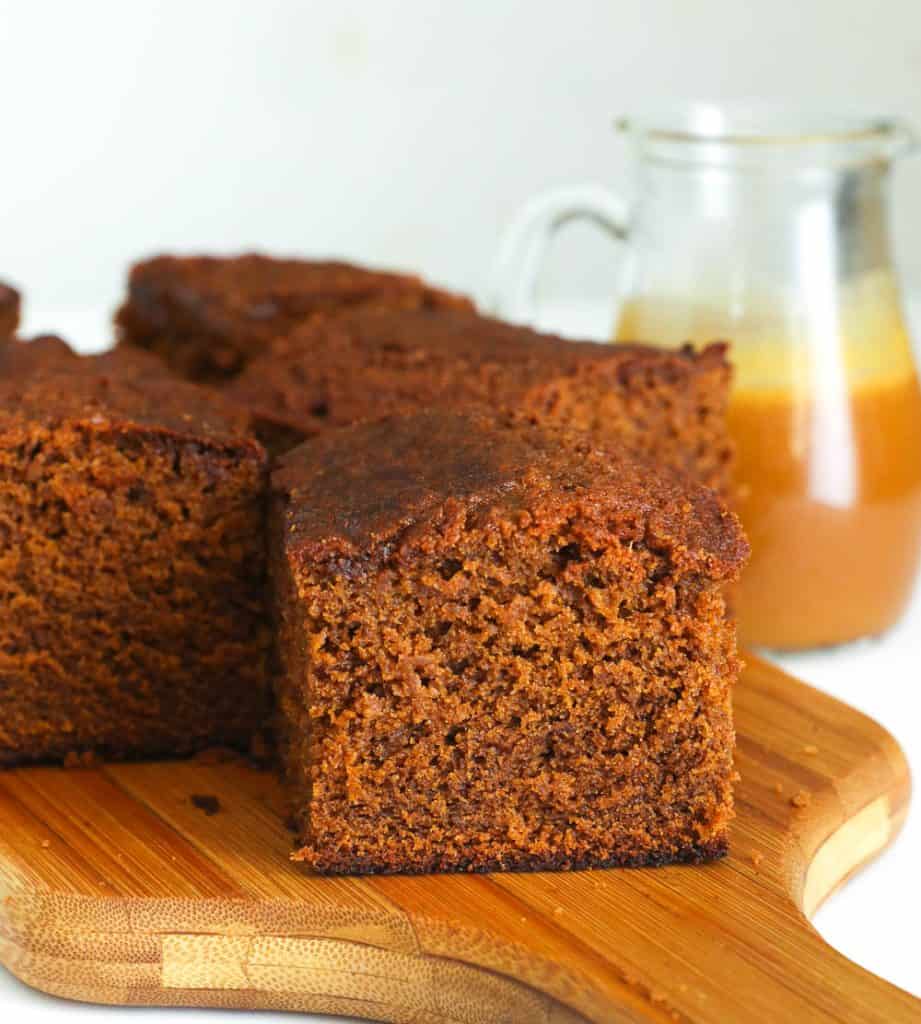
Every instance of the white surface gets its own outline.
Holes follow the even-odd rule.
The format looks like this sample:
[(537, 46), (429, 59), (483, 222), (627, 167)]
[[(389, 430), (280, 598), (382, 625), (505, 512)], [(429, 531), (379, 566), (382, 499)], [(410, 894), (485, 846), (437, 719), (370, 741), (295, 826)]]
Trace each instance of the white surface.
[[(921, 959), (918, 952), (917, 929), (921, 914), (921, 885), (918, 874), (921, 863), (921, 813), (914, 807), (897, 842), (835, 895), (818, 912), (814, 924), (831, 945), (870, 970), (921, 997)], [(776, 658), (786, 670), (873, 716), (896, 736), (910, 761), (915, 779), (921, 774), (921, 590), (904, 620), (885, 637), (823, 652)], [(0, 1005), (19, 1020), (33, 1022), (55, 1019), (115, 1021), (142, 1013), (145, 1019), (177, 1019), (181, 1011), (153, 1009), (142, 1011), (71, 1004), (33, 992), (0, 969)], [(97, 350), (109, 333), (107, 313), (34, 314), (26, 324), (27, 333), (58, 331), (83, 350)], [(546, 324), (576, 335), (603, 337), (612, 318), (605, 305), (550, 307), (545, 314)], [(240, 1019), (230, 1012), (208, 1011), (208, 1018)], [(304, 1021), (344, 1021), (340, 1018), (302, 1017)], [(278, 1014), (258, 1014), (267, 1019), (278, 1019)]]
[[(3, 157), (0, 194), (0, 276), (21, 281), (41, 309), (105, 306), (116, 296), (126, 264), (151, 247), (220, 249), (248, 246), (339, 253), (369, 261), (422, 267), (437, 280), (481, 294), (500, 230), (528, 196), (551, 185), (590, 181), (625, 188), (624, 154), (610, 127), (615, 116), (675, 99), (742, 99), (906, 115), (921, 124), (921, 11), (917, 0), (811, 0), (797, 3), (768, 0), (484, 0), (258, 0), (0, 0), (0, 93), (3, 97)], [(621, 257), (614, 246), (588, 226), (573, 226), (562, 239), (546, 275), (564, 293), (606, 294)], [(898, 181), (896, 231), (910, 283), (921, 289), (921, 159), (905, 162)]]

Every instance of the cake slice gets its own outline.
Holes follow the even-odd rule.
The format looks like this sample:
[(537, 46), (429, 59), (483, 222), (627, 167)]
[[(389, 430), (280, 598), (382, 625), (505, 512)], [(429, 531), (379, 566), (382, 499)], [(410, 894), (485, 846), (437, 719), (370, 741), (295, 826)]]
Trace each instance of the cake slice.
[(244, 746), (263, 722), (267, 699), (266, 661), (271, 639), (264, 606), (265, 562), (262, 526), (266, 476), (266, 453), (250, 434), (247, 418), (205, 390), (152, 372), (121, 374), (112, 358), (78, 359), (55, 341), (24, 344), (17, 358), (33, 360), (29, 371), (0, 372), (0, 585), (3, 613), (0, 623), (0, 762), (8, 764), (92, 753), (112, 757), (182, 754), (210, 744)]
[(279, 259), (253, 253), (232, 257), (195, 257), (161, 256), (138, 263), (130, 273), (127, 297), (116, 318), (121, 343), (149, 349), (161, 356), (176, 373), (195, 380), (217, 382), (235, 375), (274, 338), (288, 333), (304, 321), (353, 309), (471, 308), (469, 299), (435, 288), (413, 275), (373, 270), (340, 262)]
[(252, 411), (261, 440), (276, 453), (329, 429), (398, 412), (476, 404), (490, 410), (509, 409), (526, 416), (589, 431), (598, 441), (624, 446), (664, 464), (691, 472), (701, 482), (729, 494), (732, 451), (725, 424), (730, 372), (724, 344), (702, 349), (662, 350), (642, 345), (577, 343), (464, 311), (353, 313), (306, 326), (278, 341), (227, 389), (227, 395)]
[(19, 325), (21, 298), (18, 291), (6, 283), (0, 282), (0, 342), (15, 335)]
[(733, 627), (725, 613), (721, 587), (736, 576), (748, 550), (737, 521), (712, 491), (561, 430), (434, 410), (326, 433), (281, 457), (272, 479), (270, 557), (283, 669), (278, 684), (281, 753), (299, 839), (298, 858), (323, 873), (536, 870), (708, 860), (725, 853), (730, 819), (733, 735), (729, 693), (739, 671)]

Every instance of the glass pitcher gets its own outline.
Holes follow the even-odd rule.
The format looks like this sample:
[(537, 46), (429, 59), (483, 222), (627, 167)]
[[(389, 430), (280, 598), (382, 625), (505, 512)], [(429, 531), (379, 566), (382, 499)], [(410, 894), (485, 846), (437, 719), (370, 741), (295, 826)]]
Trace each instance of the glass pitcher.
[(515, 319), (531, 319), (531, 300), (544, 246), (565, 222), (588, 217), (626, 245), (613, 340), (636, 340), (666, 346), (730, 339), (734, 374), (729, 423), (737, 448), (735, 503), (752, 541), (752, 559), (734, 600), (742, 642), (783, 649), (814, 648), (879, 633), (897, 621), (909, 598), (921, 555), (921, 393), (890, 253), (887, 221), (892, 160), (915, 142), (905, 127), (887, 120), (812, 119), (703, 107), (677, 118), (621, 123), (635, 154), (637, 192), (632, 206), (601, 187), (566, 189), (537, 199), (509, 235), (500, 260), (501, 312)]

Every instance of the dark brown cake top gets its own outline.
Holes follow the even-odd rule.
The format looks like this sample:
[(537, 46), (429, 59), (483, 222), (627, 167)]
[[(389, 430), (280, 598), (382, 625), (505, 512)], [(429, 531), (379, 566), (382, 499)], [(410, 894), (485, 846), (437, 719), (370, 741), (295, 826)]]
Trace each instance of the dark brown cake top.
[[(56, 350), (40, 367), (30, 366), (30, 372), (9, 375), (0, 370), (0, 424), (7, 425), (15, 421), (51, 425), (66, 422), (79, 422), (98, 431), (136, 429), (224, 446), (245, 446), (261, 453), (261, 447), (252, 439), (248, 415), (232, 404), (198, 386), (152, 371), (150, 362), (140, 365), (133, 360), (121, 368), (119, 358), (108, 355), (69, 359), (48, 340), (42, 342), (42, 348)], [(23, 345), (23, 350), (39, 343), (31, 342)]]
[(463, 506), (477, 516), (499, 509), (506, 522), (556, 505), (578, 506), (581, 514), (619, 524), (619, 530), (641, 542), (668, 548), (674, 559), (703, 566), (715, 578), (731, 578), (749, 554), (738, 520), (713, 492), (673, 472), (656, 469), (624, 453), (600, 449), (585, 435), (514, 420), (448, 411), (427, 411), (327, 433), (282, 456), (272, 477), (273, 490), (284, 502), (286, 548), (294, 563), (323, 563), (332, 571), (357, 572), (417, 548), (428, 526)]
[(469, 300), (433, 287), (415, 275), (369, 269), (341, 262), (275, 258), (256, 253), (248, 253), (233, 257), (160, 255), (132, 267), (129, 283), (132, 296), (141, 299), (167, 294), (173, 309), (184, 310), (206, 323), (213, 317), (218, 328), (223, 321), (241, 318), (256, 322), (301, 316), (363, 304), (373, 299), (406, 295), (435, 306), (469, 307)]
[(315, 424), (316, 431), (394, 412), (408, 412), (423, 406), (459, 402), (478, 402), (491, 406), (512, 404), (531, 389), (562, 379), (602, 375), (623, 386), (648, 374), (663, 382), (677, 381), (718, 368), (728, 370), (725, 345), (717, 343), (697, 352), (690, 347), (669, 351), (638, 344), (610, 344), (571, 341), (465, 311), (371, 311), (345, 314), (327, 322), (309, 324), (274, 342), (266, 354), (255, 360), (227, 392), (238, 401), (277, 419), (287, 418), (306, 429)]

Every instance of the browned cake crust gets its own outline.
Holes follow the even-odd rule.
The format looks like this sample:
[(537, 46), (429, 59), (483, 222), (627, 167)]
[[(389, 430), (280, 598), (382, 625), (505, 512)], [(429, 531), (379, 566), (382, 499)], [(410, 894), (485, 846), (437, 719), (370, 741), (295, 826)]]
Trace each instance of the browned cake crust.
[(0, 379), (8, 378), (20, 379), (49, 370), (64, 370), (79, 363), (79, 358), (63, 339), (54, 335), (44, 335), (28, 340), (12, 339), (0, 346)]
[(304, 327), (277, 343), (228, 388), (227, 395), (253, 411), (261, 440), (276, 453), (324, 430), (397, 412), (471, 404), (510, 409), (522, 415), (589, 431), (602, 442), (628, 446), (631, 450), (692, 473), (700, 481), (728, 494), (732, 452), (725, 421), (730, 370), (724, 345), (716, 344), (696, 353), (690, 347), (672, 352), (639, 345), (575, 343), (468, 312), (360, 312)]
[(231, 258), (159, 256), (137, 264), (130, 273), (127, 299), (115, 318), (120, 342), (156, 351), (178, 374), (198, 381), (217, 382), (234, 376), (275, 338), (288, 333), (301, 323), (358, 307), (367, 309), (472, 308), (469, 299), (435, 288), (413, 275), (372, 270), (339, 262), (277, 259), (254, 253)]
[[(267, 652), (270, 642), (264, 599), (264, 548), (262, 526), (266, 465), (265, 451), (249, 434), (247, 417), (196, 386), (151, 373), (119, 375), (108, 357), (80, 360), (56, 342), (44, 341), (21, 346), (33, 363), (31, 371), (12, 377), (0, 371), (0, 574), (4, 613), (0, 627), (0, 762), (10, 764), (91, 752), (114, 757), (186, 753), (211, 744), (244, 746), (265, 715)], [(44, 349), (45, 366), (34, 368)]]
[(738, 671), (733, 625), (726, 618), (721, 585), (736, 576), (748, 550), (737, 521), (712, 492), (675, 475), (593, 446), (582, 434), (432, 411), (327, 433), (282, 457), (274, 475), (269, 547), (283, 669), (278, 685), (282, 751), (301, 847), (298, 856), (318, 871), (334, 873), (517, 870), (698, 861), (723, 853), (730, 819), (733, 733), (729, 691)]
[(14, 336), (19, 326), (21, 301), (20, 293), (10, 285), (0, 282), (0, 341)]
[[(28, 339), (12, 339), (0, 348), (0, 379), (24, 380), (32, 376), (54, 373), (80, 373), (99, 376), (112, 376), (119, 378), (154, 376), (163, 377), (169, 374), (165, 364), (153, 354), (139, 349), (123, 348), (110, 350), (96, 355), (80, 356), (60, 336), (47, 334)], [(239, 405), (234, 411), (225, 403), (218, 401), (218, 405), (240, 422), (246, 422), (249, 430), (250, 417), (240, 412)], [(195, 392), (196, 400), (201, 401), (201, 392)]]

